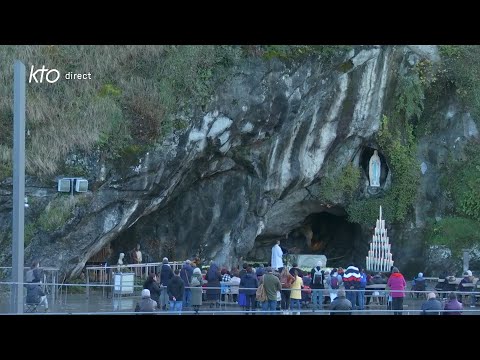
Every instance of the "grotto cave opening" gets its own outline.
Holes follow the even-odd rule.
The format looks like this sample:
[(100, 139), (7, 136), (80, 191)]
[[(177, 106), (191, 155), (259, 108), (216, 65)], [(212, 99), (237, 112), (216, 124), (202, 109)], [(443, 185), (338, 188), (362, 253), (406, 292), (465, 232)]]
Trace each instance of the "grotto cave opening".
[(291, 241), (293, 246), (291, 251), (306, 254), (324, 254), (327, 258), (327, 263), (328, 267), (337, 266), (345, 267), (352, 263), (362, 266), (368, 249), (367, 241), (363, 241), (362, 229), (359, 224), (349, 222), (347, 215), (342, 209), (337, 208), (330, 212), (326, 212), (314, 213), (307, 216), (301, 227), (295, 229), (289, 233), (287, 243)]
[(249, 254), (249, 258), (266, 261), (270, 261), (270, 250), (276, 239), (280, 238), (282, 247), (289, 250), (289, 254), (302, 254), (325, 255), (327, 258), (327, 267), (336, 267), (340, 266), (345, 267), (352, 263), (360, 267), (365, 266), (365, 258), (368, 251), (368, 240), (365, 236), (360, 224), (348, 222), (348, 215), (342, 207), (331, 207), (324, 211), (312, 213), (307, 216), (299, 227), (298, 225), (288, 232), (288, 236), (280, 237), (257, 238), (255, 247)]

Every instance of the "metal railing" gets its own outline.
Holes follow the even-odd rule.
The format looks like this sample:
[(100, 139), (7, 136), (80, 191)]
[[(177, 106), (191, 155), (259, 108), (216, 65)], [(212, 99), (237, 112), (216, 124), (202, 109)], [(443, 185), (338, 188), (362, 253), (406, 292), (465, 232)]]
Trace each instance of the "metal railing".
[[(100, 286), (110, 291), (113, 295), (111, 301), (104, 301), (102, 296), (97, 292), (93, 303), (88, 300), (80, 300), (82, 296), (76, 298), (72, 292), (65, 291), (55, 300), (53, 293), (47, 294), (50, 303), (55, 308), (63, 308), (63, 310), (49, 312), (53, 314), (140, 314), (134, 311), (135, 304), (140, 298), (140, 292), (143, 287), (142, 285), (135, 285), (131, 296), (125, 298), (118, 288), (118, 284), (71, 284), (47, 283), (43, 285), (57, 287), (62, 286), (66, 289), (73, 287), (79, 287), (91, 290)], [(228, 293), (221, 294), (224, 287), (201, 287), (202, 295), (202, 305), (198, 314), (265, 314), (269, 313), (276, 314), (297, 313), (302, 314), (329, 314), (345, 312), (344, 310), (330, 310), (328, 304), (324, 305), (319, 309), (304, 308), (302, 299), (300, 309), (278, 310), (262, 310), (258, 301), (255, 301), (254, 310), (246, 310), (235, 302), (222, 301), (222, 296)], [(407, 297), (411, 293), (429, 293), (433, 290), (417, 291), (405, 290), (404, 310), (397, 310), (389, 309), (386, 301), (383, 305), (361, 310), (352, 308), (348, 313), (360, 315), (383, 315), (397, 313), (404, 313), (410, 315), (423, 314), (422, 310), (416, 307), (426, 300)], [(480, 309), (468, 309), (466, 298), (464, 302), (465, 308), (460, 311), (464, 314), (480, 314)], [(454, 291), (458, 294), (480, 297), (480, 291)], [(85, 311), (79, 308), (86, 303), (94, 307), (100, 304), (98, 311)], [(172, 311), (167, 309), (156, 311), (153, 314), (178, 314), (178, 311)], [(208, 294), (209, 290), (214, 292), (214, 297), (208, 301), (204, 299), (203, 293)], [(283, 291), (300, 291), (304, 293), (309, 293), (307, 289), (283, 289)], [(181, 314), (196, 314), (194, 310), (182, 309)], [(13, 282), (0, 282), (0, 285), (17, 285)], [(241, 294), (245, 290), (256, 290), (256, 288), (239, 288)], [(449, 312), (455, 312), (459, 310), (440, 310), (440, 313)], [(328, 289), (319, 289), (327, 296)], [(189, 289), (201, 290), (198, 287), (185, 287)], [(364, 290), (352, 290), (345, 292), (359, 292)], [(166, 291), (166, 287), (162, 287), (162, 291)], [(72, 310), (72, 306), (78, 308)], [(105, 309), (113, 309), (106, 312)]]
[[(57, 284), (58, 280), (59, 269), (52, 267), (39, 267), (38, 269), (40, 270), (42, 275), (41, 280), (43, 291), (47, 294), (52, 295), (53, 300), (54, 302), (58, 295), (59, 287), (53, 284)], [(2, 274), (0, 281), (11, 281), (12, 275), (11, 273), (12, 267), (0, 267), (0, 274)], [(27, 271), (31, 269), (30, 267), (24, 266), (24, 278), (25, 280)]]
[[(102, 295), (104, 296), (110, 294), (104, 290), (109, 288), (104, 285), (114, 285), (115, 278), (114, 274), (133, 273), (135, 274), (134, 279), (140, 278), (141, 279), (146, 279), (149, 273), (156, 273), (158, 268), (162, 266), (164, 262), (156, 262), (152, 263), (131, 264), (117, 265), (113, 265), (107, 266), (107, 263), (103, 266), (85, 266), (85, 274), (87, 289), (86, 296), (89, 297), (90, 285), (100, 286), (102, 289)], [(169, 262), (168, 265), (174, 270), (182, 268), (183, 262)], [(122, 283), (119, 287), (123, 288)], [(136, 275), (140, 273), (140, 277)]]

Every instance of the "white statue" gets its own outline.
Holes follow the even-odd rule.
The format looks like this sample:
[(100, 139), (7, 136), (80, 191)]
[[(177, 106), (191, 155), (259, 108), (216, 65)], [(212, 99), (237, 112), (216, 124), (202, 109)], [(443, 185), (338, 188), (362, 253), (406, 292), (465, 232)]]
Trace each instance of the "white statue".
[(124, 264), (124, 259), (125, 255), (124, 253), (120, 253), (119, 256), (117, 263), (117, 271), (119, 271), (120, 272), (122, 267)]
[(125, 254), (124, 253), (120, 253), (119, 256), (119, 258), (117, 262), (117, 265), (122, 265), (125, 263), (123, 262)]
[(370, 186), (373, 187), (379, 187), (380, 185), (381, 161), (380, 163), (380, 159), (377, 150), (375, 150), (374, 153), (370, 159), (369, 164), (369, 172)]

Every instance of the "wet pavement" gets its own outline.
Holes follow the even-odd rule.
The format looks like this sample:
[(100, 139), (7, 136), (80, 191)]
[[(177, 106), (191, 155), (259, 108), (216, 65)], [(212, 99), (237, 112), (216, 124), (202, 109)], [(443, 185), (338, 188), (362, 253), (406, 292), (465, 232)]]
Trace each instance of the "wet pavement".
[[(49, 312), (46, 314), (108, 314), (119, 315), (136, 314), (134, 308), (140, 297), (131, 295), (116, 296), (113, 298), (100, 290), (92, 290), (87, 298), (86, 293), (68, 294), (69, 293), (58, 294), (55, 299), (50, 295), (48, 296), (49, 302)], [(212, 304), (205, 302), (200, 309), (199, 315), (245, 315), (245, 313), (239, 305), (231, 303)], [(404, 309), (403, 313), (406, 315), (416, 315), (420, 314), (421, 305), (424, 299), (420, 298), (419, 299), (409, 296), (404, 299)], [(388, 311), (384, 305), (372, 305), (364, 311), (355, 311), (353, 315), (387, 315), (392, 314), (392, 311)], [(329, 315), (328, 305), (324, 305), (323, 309), (314, 311), (311, 304), (307, 307), (303, 307), (299, 314), (304, 315)], [(0, 314), (9, 314), (9, 299), (5, 296), (1, 298), (0, 309)], [(465, 315), (480, 315), (480, 307), (478, 303), (476, 307), (465, 306), (463, 313)], [(162, 311), (158, 311), (153, 314), (162, 315), (178, 315), (178, 312)], [(191, 309), (187, 309), (181, 312), (182, 315), (192, 315), (195, 313)], [(37, 314), (44, 314), (43, 307), (39, 307)], [(255, 313), (258, 315), (262, 313), (259, 308)], [(297, 315), (298, 311), (294, 310), (292, 314)], [(277, 314), (282, 314), (282, 311), (278, 311)]]
[[(117, 296), (113, 298), (105, 296), (101, 291), (91, 291), (88, 299), (85, 294), (63, 294), (58, 296), (55, 300), (49, 298), (49, 310), (47, 314), (110, 314), (114, 315), (129, 314), (136, 314), (134, 311), (136, 303), (141, 298), (138, 296)], [(241, 307), (236, 304), (214, 304), (204, 303), (200, 309), (199, 315), (244, 315), (245, 313)], [(406, 315), (416, 315), (420, 314), (420, 310), (423, 299), (404, 298), (404, 309), (403, 313)], [(387, 315), (392, 313), (383, 305), (373, 305), (368, 307), (365, 311), (355, 311), (353, 315)], [(314, 311), (311, 304), (307, 307), (303, 307), (299, 313), (302, 315), (329, 315), (328, 305), (324, 305), (323, 309)], [(475, 308), (466, 306), (463, 313), (466, 315), (480, 315), (480, 306), (477, 305)], [(9, 303), (3, 297), (0, 307), (0, 314), (9, 314)], [(158, 311), (154, 314), (163, 315), (179, 314), (175, 312), (165, 311)], [(192, 309), (184, 309), (181, 314), (184, 315), (194, 315)], [(37, 314), (44, 314), (43, 307), (39, 307)], [(259, 310), (255, 312), (258, 315), (263, 313)], [(292, 314), (297, 315), (298, 311), (294, 310)], [(282, 314), (282, 311), (278, 311), (277, 314)]]

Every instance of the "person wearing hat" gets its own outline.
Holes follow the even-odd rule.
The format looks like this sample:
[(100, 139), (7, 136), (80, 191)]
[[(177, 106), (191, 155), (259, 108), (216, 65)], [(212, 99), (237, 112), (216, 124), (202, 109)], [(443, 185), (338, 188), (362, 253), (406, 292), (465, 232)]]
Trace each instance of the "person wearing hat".
[[(467, 284), (473, 283), (473, 278), (471, 270), (468, 270), (464, 272), (463, 277), (458, 286), (458, 291), (461, 292), (469, 292), (473, 291), (473, 287), (468, 287), (463, 285), (469, 283)], [(471, 307), (475, 307), (475, 296), (470, 296), (471, 300)], [(462, 297), (467, 295), (458, 294), (458, 301), (462, 303), (463, 305)]]
[(201, 272), (200, 268), (196, 267), (195, 267), (193, 271), (193, 273), (190, 284), (191, 288), (191, 304), (196, 314), (198, 314), (199, 309), (202, 304), (202, 287), (203, 281)]
[(417, 298), (419, 298), (420, 295), (423, 295), (422, 291), (425, 291), (426, 287), (426, 281), (424, 277), (422, 272), (421, 271), (413, 281), (412, 286), (412, 291), (417, 291), (419, 292), (415, 293)]
[(135, 310), (135, 312), (154, 312), (157, 306), (157, 302), (151, 299), (150, 294), (150, 290), (146, 289), (143, 289), (141, 295), (142, 299), (137, 303)]
[(437, 299), (436, 300), (436, 296), (434, 292), (429, 292), (427, 295), (427, 299), (428, 300), (423, 303), (421, 308), (423, 316), (424, 315), (440, 315), (440, 311), (444, 309), (441, 302)]

